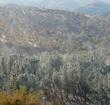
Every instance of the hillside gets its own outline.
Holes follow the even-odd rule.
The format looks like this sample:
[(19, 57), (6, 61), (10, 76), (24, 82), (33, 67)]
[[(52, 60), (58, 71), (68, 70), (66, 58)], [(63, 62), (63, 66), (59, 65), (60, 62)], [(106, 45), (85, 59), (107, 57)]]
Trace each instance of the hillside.
[(107, 15), (96, 16), (87, 14), (83, 14), (72, 12), (62, 10), (40, 9), (36, 7), (14, 5), (14, 4), (0, 6), (0, 105), (110, 105), (110, 29), (109, 14)]
[[(108, 41), (109, 39), (110, 30), (110, 25), (107, 21), (102, 18), (93, 16), (88, 16), (79, 14), (72, 12), (68, 12), (64, 11), (39, 9), (35, 7), (26, 7), (18, 6), (6, 5), (8, 6), (0, 7), (0, 47), (0, 51), (1, 55), (6, 53), (7, 56), (7, 49), (8, 51), (9, 49), (8, 54), (12, 54), (12, 51), (15, 55), (16, 53), (23, 54), (36, 54), (37, 52), (48, 51), (58, 51), (63, 53), (68, 51), (70, 52), (82, 50), (80, 51), (87, 51), (91, 45), (93, 48), (100, 45), (101, 44), (102, 46), (106, 46), (107, 41), (103, 38), (107, 38)], [(102, 41), (102, 40), (104, 41), (102, 45)]]

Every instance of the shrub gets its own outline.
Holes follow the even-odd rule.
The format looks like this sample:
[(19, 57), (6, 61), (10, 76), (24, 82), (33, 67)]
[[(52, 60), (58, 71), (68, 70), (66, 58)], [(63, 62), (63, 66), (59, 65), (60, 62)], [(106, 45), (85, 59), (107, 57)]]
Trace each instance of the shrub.
[(10, 92), (6, 93), (8, 92), (0, 92), (0, 105), (40, 105), (40, 100), (39, 95), (33, 92), (26, 92), (26, 91), (22, 89), (20, 90), (16, 90), (12, 92), (8, 93)]

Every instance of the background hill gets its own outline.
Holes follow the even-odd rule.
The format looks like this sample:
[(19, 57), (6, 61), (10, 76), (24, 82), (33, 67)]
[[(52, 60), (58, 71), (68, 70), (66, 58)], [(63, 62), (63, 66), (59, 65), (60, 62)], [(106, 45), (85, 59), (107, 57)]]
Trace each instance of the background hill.
[(36, 6), (40, 8), (56, 9), (65, 10), (72, 10), (70, 11), (77, 9), (75, 8), (79, 8), (79, 7), (92, 1), (94, 0), (82, 0), (84, 1), (80, 0), (18, 0), (20, 1), (16, 0), (10, 0), (12, 1), (8, 0), (1, 0), (0, 3), (5, 4), (12, 4), (25, 5), (32, 6)]
[[(109, 22), (105, 19), (100, 17), (84, 15), (72, 12), (68, 12), (64, 11), (39, 9), (35, 7), (18, 6), (6, 5), (8, 6), (0, 7), (0, 47), (1, 55), (4, 54), (10, 54), (14, 53), (25, 54), (36, 54), (37, 52), (48, 51), (57, 51), (63, 53), (68, 52), (70, 53), (74, 51), (86, 51), (90, 49), (91, 48), (93, 49), (99, 47), (99, 46), (103, 46), (103, 48), (109, 47), (109, 43), (110, 26)], [(6, 51), (9, 50), (8, 52)]]
[(102, 15), (108, 13), (110, 10), (110, 4), (103, 2), (95, 2), (91, 3), (83, 7), (79, 8), (79, 12), (86, 14), (95, 15)]
[(41, 9), (48, 9), (61, 10), (70, 11), (74, 11), (87, 14), (94, 15), (101, 15), (106, 13), (110, 11), (110, 1), (108, 0), (18, 0), (20, 1), (16, 0), (1, 0), (0, 3), (0, 5), (5, 5), (10, 4), (17, 5), (26, 6), (37, 7)]

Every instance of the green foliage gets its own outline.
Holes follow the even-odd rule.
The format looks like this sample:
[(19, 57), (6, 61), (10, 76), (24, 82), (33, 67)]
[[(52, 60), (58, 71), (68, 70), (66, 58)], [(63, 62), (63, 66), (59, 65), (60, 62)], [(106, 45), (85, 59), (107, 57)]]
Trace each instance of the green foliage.
[[(0, 86), (0, 90), (13, 91), (22, 87), (20, 86), (26, 87), (27, 91), (38, 91), (43, 90), (48, 100), (52, 103), (52, 102), (57, 103), (57, 100), (60, 104), (65, 103), (65, 98), (68, 103), (72, 102), (70, 101), (72, 100), (76, 105), (77, 103), (86, 105), (88, 104), (90, 105), (99, 103), (100, 105), (101, 103), (104, 105), (109, 105), (110, 101), (109, 102), (110, 96), (109, 97), (110, 90), (110, 86), (109, 79), (110, 81), (109, 65), (106, 65), (103, 57), (93, 53), (93, 55), (90, 54), (86, 55), (79, 55), (81, 56), (71, 55), (51, 54), (47, 53), (43, 53), (38, 56), (38, 57), (12, 56), (8, 58), (2, 58), (1, 61), (1, 65)], [(71, 97), (73, 98), (71, 100), (70, 96)]]

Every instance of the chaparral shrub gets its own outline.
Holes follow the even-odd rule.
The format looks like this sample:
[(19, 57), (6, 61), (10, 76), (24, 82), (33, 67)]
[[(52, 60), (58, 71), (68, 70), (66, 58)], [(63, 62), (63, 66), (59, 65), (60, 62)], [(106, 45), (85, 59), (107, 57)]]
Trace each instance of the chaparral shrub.
[(0, 105), (40, 105), (40, 100), (39, 95), (33, 92), (28, 92), (24, 90), (15, 90), (17, 91), (9, 92), (0, 92)]

